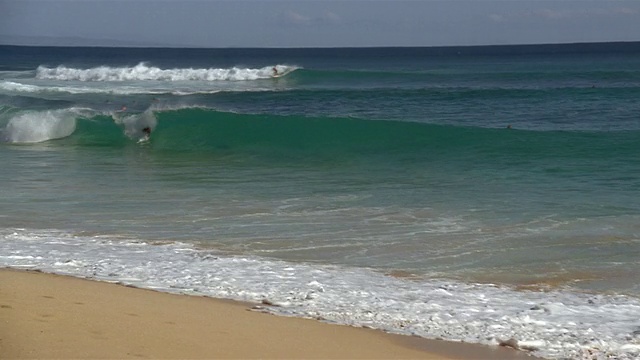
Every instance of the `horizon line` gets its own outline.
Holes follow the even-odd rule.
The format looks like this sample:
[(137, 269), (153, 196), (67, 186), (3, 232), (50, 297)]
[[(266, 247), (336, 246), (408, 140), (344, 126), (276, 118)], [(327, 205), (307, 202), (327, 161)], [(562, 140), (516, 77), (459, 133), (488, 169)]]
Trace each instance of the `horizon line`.
[(386, 45), (364, 46), (265, 46), (261, 47), (257, 46), (230, 46), (210, 47), (186, 45), (128, 45), (124, 44), (118, 45), (59, 45), (49, 44), (45, 45), (29, 44), (0, 43), (1, 47), (28, 47), (51, 48), (122, 48), (145, 49), (275, 49), (370, 49), (393, 48), (431, 48), (435, 49), (450, 48), (470, 48), (493, 47), (524, 47), (547, 46), (568, 46), (618, 44), (636, 44), (640, 45), (640, 40), (618, 40), (614, 41), (589, 41), (567, 42), (529, 43), (493, 44), (453, 45)]

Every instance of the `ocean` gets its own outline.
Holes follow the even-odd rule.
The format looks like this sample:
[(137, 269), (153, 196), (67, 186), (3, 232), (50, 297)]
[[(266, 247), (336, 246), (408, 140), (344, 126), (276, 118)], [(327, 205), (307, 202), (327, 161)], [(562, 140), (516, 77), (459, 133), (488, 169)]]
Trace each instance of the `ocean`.
[(640, 354), (640, 43), (440, 48), (218, 49), (0, 47), (0, 266), (40, 270), (172, 292), (265, 303), (263, 311), (424, 337), (495, 345), (510, 340), (522, 349), (548, 359), (634, 359)]

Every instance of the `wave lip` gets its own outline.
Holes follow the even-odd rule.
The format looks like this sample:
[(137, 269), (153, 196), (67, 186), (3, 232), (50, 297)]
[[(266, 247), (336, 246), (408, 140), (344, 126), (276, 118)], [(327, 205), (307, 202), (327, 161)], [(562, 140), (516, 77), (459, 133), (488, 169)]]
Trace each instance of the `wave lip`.
[[(142, 62), (132, 67), (116, 67), (102, 66), (86, 69), (72, 68), (61, 65), (53, 68), (40, 65), (36, 71), (36, 78), (44, 80), (100, 82), (109, 81), (113, 82), (124, 81), (147, 81), (151, 80), (160, 81), (242, 81), (272, 78), (274, 74), (274, 67), (270, 66), (259, 68), (242, 68), (238, 67), (226, 68), (184, 68), (162, 69)], [(297, 66), (275, 65), (279, 76), (285, 75), (296, 70)]]
[(76, 129), (77, 117), (91, 113), (89, 109), (73, 108), (65, 109), (39, 111), (29, 111), (17, 114), (10, 118), (5, 128), (0, 130), (0, 140), (9, 143), (38, 143), (54, 139), (58, 139), (70, 136)]

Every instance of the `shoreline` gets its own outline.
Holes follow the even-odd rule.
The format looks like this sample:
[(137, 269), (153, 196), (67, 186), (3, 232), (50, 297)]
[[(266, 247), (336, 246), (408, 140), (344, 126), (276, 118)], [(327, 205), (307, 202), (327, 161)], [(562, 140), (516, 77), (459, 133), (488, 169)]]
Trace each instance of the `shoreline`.
[(167, 293), (106, 282), (28, 270), (1, 268), (0, 276), (0, 358), (262, 358), (378, 358), (401, 359), (413, 358), (430, 359), (536, 359), (526, 353), (507, 348), (419, 338), (410, 336), (390, 334), (377, 330), (325, 323), (309, 319), (278, 316), (256, 311), (248, 311), (255, 305), (231, 300)]

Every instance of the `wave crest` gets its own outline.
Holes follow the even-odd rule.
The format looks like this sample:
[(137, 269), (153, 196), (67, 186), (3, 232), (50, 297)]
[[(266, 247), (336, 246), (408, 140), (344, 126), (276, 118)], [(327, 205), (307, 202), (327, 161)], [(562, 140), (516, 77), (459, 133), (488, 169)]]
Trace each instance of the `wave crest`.
[[(103, 66), (86, 69), (71, 68), (62, 65), (54, 68), (39, 66), (36, 71), (36, 78), (46, 80), (79, 81), (158, 81), (242, 81), (264, 79), (274, 77), (274, 65), (261, 68), (242, 68), (238, 67), (226, 68), (184, 68), (162, 69), (142, 63), (132, 67), (113, 67)], [(283, 76), (299, 68), (296, 66), (276, 65), (278, 75)]]
[(64, 138), (72, 134), (76, 128), (76, 118), (82, 114), (81, 109), (73, 108), (71, 109), (65, 109), (41, 111), (34, 111), (18, 114), (10, 118), (6, 126), (1, 133), (1, 137), (3, 141), (13, 143), (36, 143), (54, 139)]

